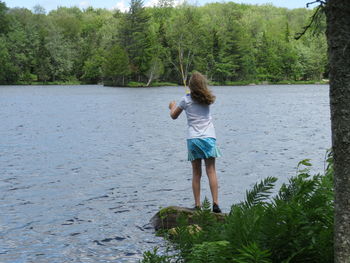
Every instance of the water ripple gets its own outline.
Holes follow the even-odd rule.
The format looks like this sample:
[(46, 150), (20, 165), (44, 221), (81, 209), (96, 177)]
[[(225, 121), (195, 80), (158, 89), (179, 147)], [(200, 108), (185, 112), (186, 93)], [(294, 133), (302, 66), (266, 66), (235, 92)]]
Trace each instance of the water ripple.
[[(1, 122), (0, 131), (0, 262), (8, 263), (17, 262), (138, 262), (145, 250), (164, 245), (164, 241), (155, 235), (148, 221), (159, 208), (173, 205), (192, 206), (191, 167), (187, 161), (185, 134), (186, 119), (183, 114), (176, 122), (169, 118), (167, 105), (168, 101), (181, 98), (184, 92), (182, 88), (173, 88), (122, 89), (97, 86), (1, 86), (0, 91)], [(228, 211), (232, 203), (241, 201), (247, 188), (267, 176), (277, 176), (279, 185), (295, 173), (298, 160), (311, 157), (315, 171), (322, 171), (325, 151), (330, 147), (330, 132), (328, 86), (285, 86), (226, 87), (212, 87), (217, 99), (212, 111), (217, 133), (217, 141), (224, 155), (217, 162), (222, 209)], [(202, 197), (211, 195), (207, 178), (203, 176)]]

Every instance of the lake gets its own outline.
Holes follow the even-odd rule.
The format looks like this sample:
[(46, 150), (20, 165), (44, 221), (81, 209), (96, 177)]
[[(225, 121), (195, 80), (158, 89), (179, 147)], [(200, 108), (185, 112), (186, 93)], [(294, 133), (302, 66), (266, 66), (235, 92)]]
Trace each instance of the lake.
[[(137, 262), (144, 251), (164, 244), (162, 239), (155, 236), (148, 220), (162, 207), (177, 205), (189, 207), (194, 206), (191, 187), (191, 164), (187, 162), (186, 135), (186, 118), (183, 113), (176, 121), (169, 118), (168, 104), (170, 100), (179, 100), (186, 92), (180, 87), (144, 88), (114, 88), (95, 85), (83, 86), (0, 86), (1, 125), (0, 136), (0, 263), (21, 262)], [(313, 173), (323, 172), (325, 154), (331, 143), (328, 85), (277, 85), (269, 86), (212, 87), (217, 99), (211, 110), (217, 134), (217, 142), (224, 156), (216, 160), (219, 185), (219, 198), (223, 212), (229, 212), (231, 204), (244, 200), (245, 191), (267, 176), (278, 177), (277, 187), (296, 174), (296, 166), (301, 159), (310, 158), (313, 165)], [(210, 196), (208, 181), (205, 175), (202, 181), (202, 198)]]

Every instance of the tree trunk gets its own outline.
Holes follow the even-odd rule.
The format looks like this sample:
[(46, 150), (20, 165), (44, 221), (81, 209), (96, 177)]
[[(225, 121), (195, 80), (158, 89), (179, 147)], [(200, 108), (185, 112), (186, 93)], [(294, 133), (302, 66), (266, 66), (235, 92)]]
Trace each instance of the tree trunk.
[(179, 48), (178, 48), (179, 64), (181, 76), (183, 83), (184, 87), (186, 87), (187, 86), (186, 81), (185, 73), (183, 67), (183, 50)]
[(335, 199), (334, 240), (335, 263), (350, 263), (350, 0), (328, 0), (326, 8), (327, 24), (327, 34), (330, 69), (330, 97), (332, 132), (332, 144), (334, 155), (334, 177)]
[(153, 79), (153, 73), (155, 69), (155, 65), (153, 65), (152, 68), (148, 81), (146, 85), (146, 87), (150, 87), (149, 86), (151, 83)]

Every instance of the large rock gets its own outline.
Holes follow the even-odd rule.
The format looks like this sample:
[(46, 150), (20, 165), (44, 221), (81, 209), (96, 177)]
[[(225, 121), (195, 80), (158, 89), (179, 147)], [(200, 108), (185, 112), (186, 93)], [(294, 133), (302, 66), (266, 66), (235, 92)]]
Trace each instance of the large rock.
[[(197, 224), (197, 223), (193, 217), (196, 212), (196, 210), (188, 208), (176, 206), (170, 206), (165, 208), (164, 208), (159, 211), (152, 217), (150, 221), (156, 231), (165, 229), (167, 230), (178, 226), (178, 220), (181, 215), (185, 215), (188, 220), (188, 224)], [(224, 221), (226, 214), (221, 213), (215, 214), (217, 213), (213, 213), (213, 214), (219, 222), (220, 221)]]

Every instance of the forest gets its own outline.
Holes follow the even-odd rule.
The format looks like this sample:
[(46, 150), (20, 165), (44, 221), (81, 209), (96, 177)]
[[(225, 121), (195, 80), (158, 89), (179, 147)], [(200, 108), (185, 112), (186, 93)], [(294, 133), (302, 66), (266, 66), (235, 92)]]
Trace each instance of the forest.
[(107, 85), (126, 86), (145, 86), (161, 84), (185, 84), (190, 73), (195, 70), (205, 73), (212, 85), (230, 85), (236, 83), (281, 83), (319, 81), (328, 77), (327, 44), (324, 32), (326, 24), (324, 17), (320, 18), (315, 29), (310, 30), (298, 41), (294, 38), (308, 24), (314, 11), (306, 8), (293, 9), (279, 8), (269, 4), (263, 5), (254, 5), (238, 4), (232, 2), (212, 3), (201, 6), (192, 5), (185, 2), (176, 6), (172, 0), (160, 0), (154, 7), (145, 7), (142, 0), (131, 0), (129, 11), (123, 12), (117, 10), (97, 9), (90, 7), (82, 10), (77, 7), (60, 7), (49, 12), (37, 4), (32, 10), (24, 8), (8, 8), (5, 2), (0, 2), (0, 84), (24, 84), (81, 83), (92, 84), (103, 83)]

